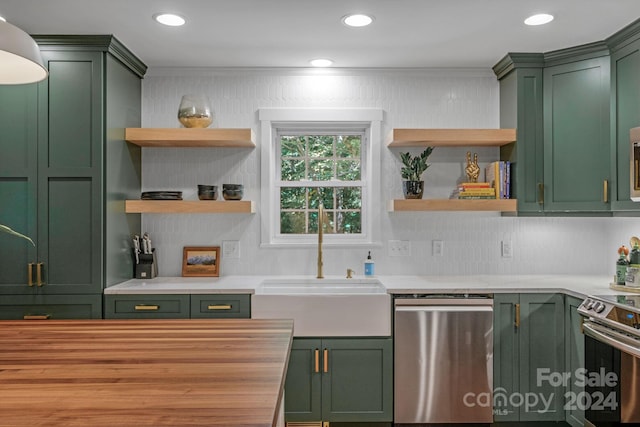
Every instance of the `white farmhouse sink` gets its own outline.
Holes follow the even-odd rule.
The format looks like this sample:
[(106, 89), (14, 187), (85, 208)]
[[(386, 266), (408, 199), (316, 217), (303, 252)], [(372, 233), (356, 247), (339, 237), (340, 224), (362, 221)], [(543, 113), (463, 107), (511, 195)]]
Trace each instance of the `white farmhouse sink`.
[(291, 279), (288, 278), (284, 279), (271, 279), (263, 281), (256, 289), (256, 294), (277, 295), (312, 295), (317, 294), (321, 295), (334, 294), (386, 294), (386, 288), (376, 279), (365, 278), (359, 279), (337, 279), (331, 278), (327, 279), (307, 278)]
[(315, 337), (354, 336), (391, 336), (391, 302), (384, 286), (377, 279), (359, 279), (329, 278), (324, 279), (306, 278), (265, 279), (256, 289), (251, 305), (252, 319), (294, 319), (294, 336)]

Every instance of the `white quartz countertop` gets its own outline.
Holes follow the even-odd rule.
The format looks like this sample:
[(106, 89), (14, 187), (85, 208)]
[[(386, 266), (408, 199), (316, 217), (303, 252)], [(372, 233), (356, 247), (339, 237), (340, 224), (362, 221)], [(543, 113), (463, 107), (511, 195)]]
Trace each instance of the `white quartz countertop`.
[[(551, 275), (475, 275), (471, 276), (375, 276), (386, 287), (388, 294), (437, 293), (563, 293), (581, 298), (591, 295), (610, 295), (623, 293), (621, 291), (610, 289), (611, 276)], [(304, 279), (308, 276), (230, 276), (195, 278), (173, 277), (159, 277), (152, 279), (133, 279), (104, 289), (104, 294), (194, 294), (241, 293), (254, 294), (257, 286), (265, 280), (275, 281), (281, 278), (289, 280), (297, 278)], [(327, 278), (341, 278), (336, 276)]]

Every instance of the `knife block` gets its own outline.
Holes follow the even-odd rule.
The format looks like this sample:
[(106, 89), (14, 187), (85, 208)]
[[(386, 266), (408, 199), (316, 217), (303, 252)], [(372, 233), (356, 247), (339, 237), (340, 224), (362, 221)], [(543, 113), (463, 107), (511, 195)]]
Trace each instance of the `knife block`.
[(158, 271), (155, 249), (156, 248), (152, 248), (152, 254), (143, 254), (145, 253), (138, 254), (139, 263), (136, 262), (135, 250), (132, 250), (133, 261), (134, 265), (134, 277), (137, 279), (151, 279), (157, 277)]

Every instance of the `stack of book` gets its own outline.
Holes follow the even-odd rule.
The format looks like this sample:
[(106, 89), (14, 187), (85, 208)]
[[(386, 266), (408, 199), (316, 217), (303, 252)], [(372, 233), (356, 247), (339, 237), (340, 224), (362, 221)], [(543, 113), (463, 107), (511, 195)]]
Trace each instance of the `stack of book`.
[(485, 179), (495, 191), (495, 198), (500, 199), (509, 199), (510, 197), (511, 165), (509, 161), (495, 161), (486, 166), (485, 171)]
[(496, 199), (496, 190), (492, 188), (490, 182), (464, 182), (459, 184), (456, 192), (453, 192), (456, 194), (458, 199)]

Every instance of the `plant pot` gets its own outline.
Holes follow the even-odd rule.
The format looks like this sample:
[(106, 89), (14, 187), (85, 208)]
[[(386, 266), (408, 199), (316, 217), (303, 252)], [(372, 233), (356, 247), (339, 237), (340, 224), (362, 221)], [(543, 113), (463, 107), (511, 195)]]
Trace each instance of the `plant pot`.
[(405, 199), (422, 199), (424, 188), (424, 181), (403, 181), (403, 190)]

